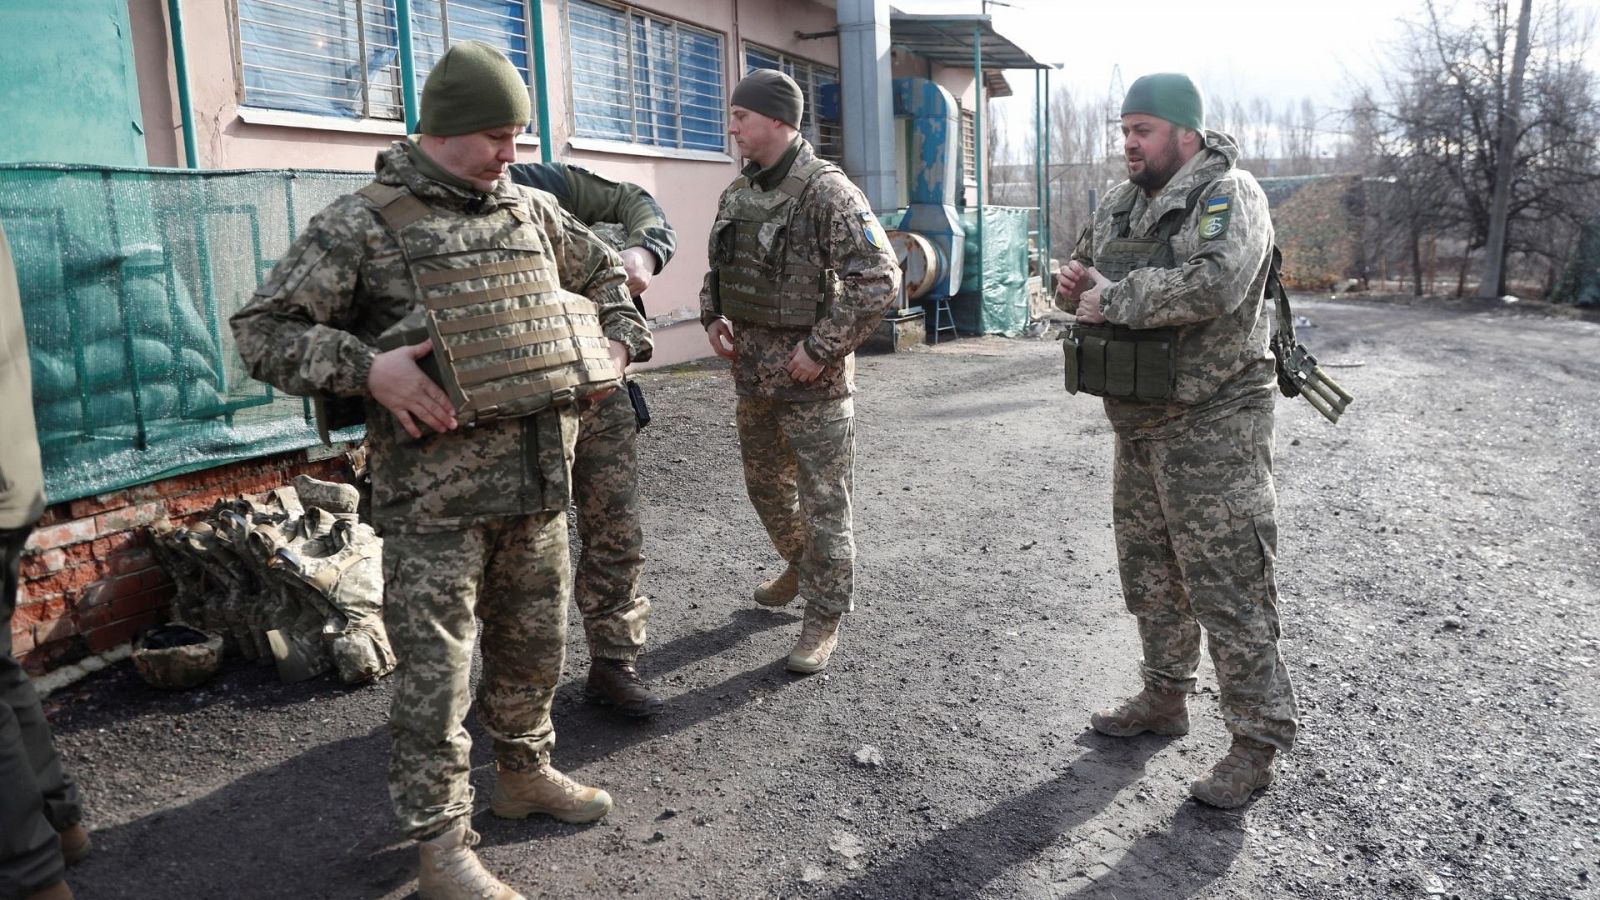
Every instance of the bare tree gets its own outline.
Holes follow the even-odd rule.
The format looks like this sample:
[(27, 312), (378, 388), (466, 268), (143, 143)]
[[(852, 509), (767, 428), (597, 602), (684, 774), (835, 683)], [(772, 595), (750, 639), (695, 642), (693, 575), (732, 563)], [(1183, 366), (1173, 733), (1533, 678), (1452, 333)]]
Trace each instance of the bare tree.
[[(1396, 48), (1381, 86), (1363, 93), (1372, 102), (1366, 111), (1377, 151), (1375, 174), (1390, 180), (1392, 197), (1422, 207), (1405, 212), (1416, 288), (1420, 290), (1423, 241), (1451, 258), (1458, 294), (1465, 293), (1475, 254), (1492, 245), (1505, 246), (1505, 265), (1481, 289), (1498, 295), (1512, 279), (1545, 286), (1575, 245), (1578, 227), (1595, 206), (1600, 169), (1594, 145), (1600, 137), (1600, 109), (1593, 72), (1581, 62), (1590, 44), (1593, 23), (1580, 21), (1558, 2), (1530, 16), (1521, 110), (1511, 110), (1511, 87), (1517, 62), (1511, 50), (1513, 31), (1509, 0), (1479, 0), (1474, 18), (1462, 24), (1448, 18), (1433, 0), (1425, 0), (1423, 21), (1411, 24)], [(1492, 234), (1497, 175), (1506, 174), (1504, 235)], [(1509, 119), (1516, 124), (1508, 144), (1501, 125)]]

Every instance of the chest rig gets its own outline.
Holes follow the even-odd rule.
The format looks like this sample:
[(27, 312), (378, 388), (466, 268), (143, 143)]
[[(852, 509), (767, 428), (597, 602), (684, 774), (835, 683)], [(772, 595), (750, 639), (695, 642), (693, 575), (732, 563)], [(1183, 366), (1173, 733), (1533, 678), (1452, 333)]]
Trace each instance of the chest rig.
[(562, 289), (548, 242), (521, 206), (510, 206), (482, 216), (460, 216), (435, 210), (406, 190), (374, 182), (357, 191), (376, 205), (379, 217), (398, 240), (421, 306), (378, 341), (381, 349), (433, 339), (433, 354), (422, 367), (447, 392), (461, 425), (529, 415), (613, 385), (622, 377), (612, 361), (593, 301)]
[[(1175, 381), (1178, 328), (1137, 329), (1107, 322), (1095, 324), (1073, 323), (1063, 336), (1065, 363), (1065, 388), (1070, 393), (1082, 392), (1097, 396), (1160, 402), (1171, 397)], [(1116, 283), (1138, 268), (1174, 268), (1177, 264), (1171, 241), (1185, 223), (1210, 183), (1192, 189), (1183, 207), (1167, 211), (1145, 237), (1129, 237), (1131, 212), (1137, 197), (1131, 191), (1128, 200), (1111, 214), (1114, 237), (1094, 253), (1095, 268), (1110, 280)]]
[(765, 192), (754, 187), (748, 177), (741, 177), (720, 211), (711, 236), (710, 256), (716, 272), (714, 283), (718, 311), (733, 321), (776, 327), (808, 328), (826, 315), (829, 307), (839, 296), (840, 282), (835, 271), (811, 264), (814, 253), (789, 253), (795, 211), (809, 184), (819, 175), (838, 168), (823, 160), (815, 159), (794, 167), (776, 188)]

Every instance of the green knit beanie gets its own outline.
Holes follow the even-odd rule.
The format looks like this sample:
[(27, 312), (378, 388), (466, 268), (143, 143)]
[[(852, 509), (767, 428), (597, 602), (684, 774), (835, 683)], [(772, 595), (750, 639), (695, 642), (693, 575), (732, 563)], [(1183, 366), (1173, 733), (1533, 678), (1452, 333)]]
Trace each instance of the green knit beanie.
[(455, 136), (512, 125), (526, 127), (532, 115), (528, 87), (515, 67), (505, 55), (490, 45), (474, 40), (451, 45), (429, 74), (422, 92), (418, 129), (422, 135)]
[(804, 106), (804, 99), (798, 84), (789, 76), (781, 71), (770, 69), (756, 69), (748, 74), (736, 85), (731, 98), (731, 103), (799, 128)]
[(1204, 131), (1204, 103), (1199, 89), (1188, 76), (1178, 73), (1158, 73), (1143, 76), (1136, 80), (1128, 90), (1120, 113), (1124, 116), (1137, 113), (1148, 114), (1196, 131)]

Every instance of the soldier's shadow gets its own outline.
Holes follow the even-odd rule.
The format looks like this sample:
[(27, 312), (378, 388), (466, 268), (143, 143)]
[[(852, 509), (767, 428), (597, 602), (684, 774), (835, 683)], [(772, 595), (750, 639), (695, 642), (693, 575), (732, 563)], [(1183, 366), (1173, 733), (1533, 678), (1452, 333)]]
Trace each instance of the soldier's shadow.
[(981, 894), (986, 885), (1013, 867), (1049, 851), (1062, 836), (1086, 822), (1111, 803), (1125, 787), (1143, 777), (1146, 763), (1171, 740), (1143, 738), (1110, 745), (1081, 739), (1077, 742), (1086, 748), (1059, 776), (1029, 791), (1004, 800), (987, 811), (947, 829), (893, 862), (872, 866), (867, 873), (844, 884), (829, 896), (833, 898), (893, 898), (966, 897)]
[(1069, 896), (1086, 900), (1093, 898), (1165, 897), (1184, 898), (1199, 896), (1214, 881), (1226, 874), (1243, 847), (1243, 810), (1218, 810), (1190, 800), (1180, 807), (1166, 831), (1146, 835), (1130, 846), (1111, 871)]

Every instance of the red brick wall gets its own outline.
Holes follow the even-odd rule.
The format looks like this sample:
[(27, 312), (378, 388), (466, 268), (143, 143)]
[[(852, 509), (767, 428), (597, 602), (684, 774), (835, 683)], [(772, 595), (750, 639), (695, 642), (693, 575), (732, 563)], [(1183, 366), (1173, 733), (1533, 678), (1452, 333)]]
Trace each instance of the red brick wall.
[(12, 621), (13, 650), (27, 668), (37, 674), (128, 642), (139, 630), (165, 620), (173, 587), (148, 547), (144, 525), (168, 517), (175, 524), (189, 524), (201, 517), (219, 499), (264, 492), (290, 483), (301, 472), (321, 479), (349, 481), (349, 468), (343, 456), (308, 462), (307, 451), (295, 451), (200, 471), (107, 494), (50, 505), (29, 541), (22, 560), (19, 604)]

